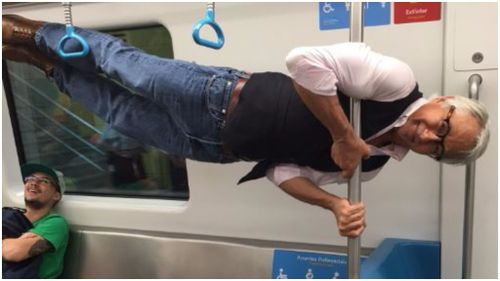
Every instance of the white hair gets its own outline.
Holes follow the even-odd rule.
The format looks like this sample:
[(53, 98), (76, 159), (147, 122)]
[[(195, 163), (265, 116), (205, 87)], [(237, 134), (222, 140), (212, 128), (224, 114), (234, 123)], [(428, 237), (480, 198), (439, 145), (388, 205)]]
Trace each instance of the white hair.
[(489, 115), (485, 106), (481, 103), (475, 100), (460, 96), (453, 96), (444, 100), (444, 101), (448, 106), (452, 105), (456, 107), (456, 111), (466, 112), (475, 117), (481, 127), (481, 131), (476, 137), (474, 146), (470, 149), (456, 152), (451, 155), (446, 155), (439, 161), (450, 164), (467, 164), (474, 161), (482, 155), (486, 149), (490, 138), (489, 121)]

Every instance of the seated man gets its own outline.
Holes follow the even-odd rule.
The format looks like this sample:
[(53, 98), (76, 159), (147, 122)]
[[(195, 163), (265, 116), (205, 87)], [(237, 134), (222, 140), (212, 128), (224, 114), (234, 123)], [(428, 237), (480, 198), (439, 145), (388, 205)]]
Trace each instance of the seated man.
[[(391, 157), (400, 160), (411, 150), (448, 163), (466, 163), (479, 157), (485, 150), (489, 139), (488, 116), (485, 107), (474, 101), (458, 96), (437, 97), (430, 100), (424, 99), (413, 74), (408, 65), (396, 59), (378, 54), (362, 43), (349, 43), (320, 47), (299, 48), (291, 52), (286, 60), (292, 77), (280, 73), (268, 72), (251, 74), (228, 67), (210, 67), (180, 60), (165, 59), (150, 55), (128, 45), (117, 38), (91, 30), (76, 28), (76, 32), (88, 42), (91, 51), (86, 57), (67, 60), (57, 59), (58, 42), (65, 34), (65, 25), (35, 21), (11, 15), (3, 17), (3, 58), (36, 65), (55, 81), (59, 89), (101, 117), (117, 131), (170, 153), (195, 160), (218, 163), (228, 163), (243, 160), (260, 162), (240, 182), (266, 176), (283, 190), (299, 200), (322, 207), (334, 213), (341, 236), (358, 236), (365, 228), (363, 203), (351, 205), (348, 200), (327, 192), (317, 186), (334, 182), (341, 183), (351, 176), (355, 167), (362, 161), (363, 180), (372, 179)], [(348, 121), (350, 96), (361, 99), (362, 136), (356, 136)], [(80, 44), (68, 41), (65, 52), (80, 50)], [(113, 81), (119, 81), (124, 87)]]
[[(25, 184), (24, 193), (26, 209), (24, 213), (20, 213), (16, 215), (25, 217), (27, 229), (21, 236), (11, 237), (3, 233), (2, 256), (3, 261), (2, 274), (4, 278), (58, 278), (63, 270), (63, 262), (69, 236), (69, 228), (65, 219), (52, 211), (54, 207), (62, 197), (61, 183), (55, 171), (45, 166), (38, 164), (24, 164), (21, 169)], [(12, 216), (5, 216), (6, 212), (4, 209), (3, 224), (5, 233), (6, 220)], [(24, 262), (29, 259), (33, 260)], [(33, 257), (41, 257), (37, 259)]]

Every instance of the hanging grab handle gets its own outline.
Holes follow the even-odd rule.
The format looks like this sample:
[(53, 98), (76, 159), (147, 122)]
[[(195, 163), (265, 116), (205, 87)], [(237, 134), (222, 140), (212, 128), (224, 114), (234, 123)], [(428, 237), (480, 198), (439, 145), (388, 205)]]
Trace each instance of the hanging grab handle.
[[(83, 57), (87, 55), (89, 51), (89, 47), (87, 43), (84, 38), (75, 33), (74, 34), (74, 29), (72, 25), (66, 25), (66, 35), (61, 39), (59, 43), (58, 50), (59, 56), (60, 56), (65, 59), (70, 58)], [(72, 52), (68, 53), (64, 52), (64, 46), (67, 41), (72, 38), (75, 39), (80, 43), (82, 47), (81, 51)]]
[[(198, 44), (207, 47), (215, 49), (220, 49), (224, 44), (225, 40), (223, 32), (219, 25), (215, 21), (215, 4), (216, 3), (212, 2), (207, 4), (207, 9), (205, 17), (197, 22), (194, 26), (192, 36), (194, 41)], [(200, 30), (204, 25), (208, 25), (213, 28), (217, 35), (217, 42), (213, 42), (202, 38), (201, 39), (199, 34)]]
[[(74, 28), (72, 23), (71, 3), (67, 2), (63, 2), (62, 5), (64, 8), (64, 12), (66, 24), (66, 35), (61, 38), (58, 45), (58, 55), (64, 59), (72, 58), (83, 57), (87, 55), (90, 49), (88, 44), (85, 39), (80, 36), (74, 32)], [(83, 50), (68, 53), (64, 51), (64, 46), (69, 39), (73, 39), (77, 40), (80, 44)]]

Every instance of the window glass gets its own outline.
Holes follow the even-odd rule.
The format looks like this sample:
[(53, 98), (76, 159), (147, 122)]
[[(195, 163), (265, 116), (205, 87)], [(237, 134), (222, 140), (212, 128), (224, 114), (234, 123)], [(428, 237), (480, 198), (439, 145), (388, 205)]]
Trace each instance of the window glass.
[[(155, 148), (143, 145), (136, 140), (123, 135), (109, 127), (103, 120), (93, 114), (61, 92), (57, 88), (41, 71), (29, 65), (8, 61), (7, 66), (10, 89), (6, 93), (14, 108), (13, 122), (16, 130), (18, 149), (21, 161), (42, 163), (61, 171), (65, 176), (66, 193), (73, 194), (125, 196), (183, 199), (188, 199), (188, 186), (185, 159), (169, 155)], [(105, 31), (151, 54), (167, 58), (173, 58), (172, 41), (169, 33), (162, 25), (145, 27)]]

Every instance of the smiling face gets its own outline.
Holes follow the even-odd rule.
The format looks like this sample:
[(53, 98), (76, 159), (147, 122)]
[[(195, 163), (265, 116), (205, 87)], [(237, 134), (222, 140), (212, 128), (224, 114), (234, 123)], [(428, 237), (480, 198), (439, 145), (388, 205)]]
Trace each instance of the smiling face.
[(25, 184), (24, 193), (26, 206), (36, 209), (40, 209), (48, 206), (51, 207), (58, 201), (61, 199), (61, 195), (58, 191), (53, 179), (49, 176), (43, 173), (38, 172), (33, 174), (25, 179)]
[[(431, 101), (420, 108), (408, 117), (407, 123), (401, 127), (397, 128), (395, 132), (396, 142), (408, 148), (417, 153), (428, 155), (435, 158), (441, 155), (447, 156), (456, 154), (462, 151), (466, 151), (472, 148), (475, 144), (477, 135), (480, 133), (481, 129), (480, 125), (476, 118), (469, 113), (458, 110), (454, 110), (444, 102), (447, 97), (439, 97)], [(445, 122), (449, 116), (449, 123)]]

